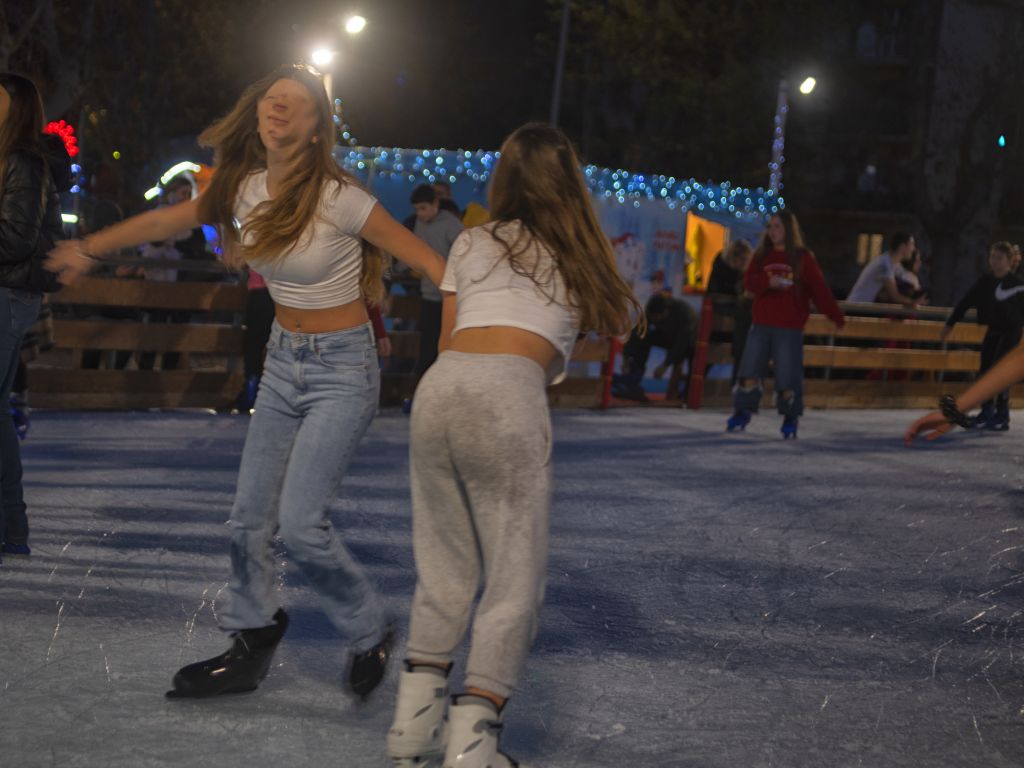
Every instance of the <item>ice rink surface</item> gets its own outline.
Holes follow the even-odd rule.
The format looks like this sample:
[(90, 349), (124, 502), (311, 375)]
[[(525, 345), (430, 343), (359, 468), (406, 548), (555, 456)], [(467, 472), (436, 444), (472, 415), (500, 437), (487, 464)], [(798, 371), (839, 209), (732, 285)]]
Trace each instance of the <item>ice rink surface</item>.
[[(610, 412), (562, 411), (554, 413), (556, 483), (548, 598), (520, 694), (508, 705), (504, 748), (530, 768), (893, 766), (1019, 766), (1024, 764), (1024, 453), (1022, 413), (1007, 435), (959, 433), (930, 445), (903, 448), (901, 432), (915, 414), (896, 411), (813, 411), (804, 418), (798, 442), (780, 440), (776, 415), (762, 414), (743, 434), (725, 434), (723, 412), (629, 409)], [(176, 668), (227, 648), (215, 618), (228, 567), (226, 522), (247, 419), (194, 413), (81, 414), (37, 413), (24, 450), (33, 553), (31, 560), (6, 558), (0, 571), (0, 766), (385, 767), (384, 741), (394, 697), (394, 673), (367, 705), (354, 703), (342, 690), (345, 650), (298, 573), (282, 563), (281, 598), (293, 621), (266, 682), (254, 693), (203, 701), (167, 701), (163, 695)], [(384, 412), (365, 437), (332, 513), (336, 526), (382, 588), (403, 626), (414, 582), (407, 483), (407, 417)]]

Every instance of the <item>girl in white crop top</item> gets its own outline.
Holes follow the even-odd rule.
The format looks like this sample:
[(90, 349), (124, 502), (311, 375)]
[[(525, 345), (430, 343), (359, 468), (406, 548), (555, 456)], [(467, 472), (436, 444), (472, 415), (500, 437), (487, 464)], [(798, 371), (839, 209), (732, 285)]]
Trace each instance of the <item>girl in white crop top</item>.
[(379, 251), (388, 251), (439, 284), (445, 264), (439, 255), (394, 220), (333, 161), (334, 128), (329, 100), (319, 77), (301, 67), (279, 69), (248, 88), (230, 114), (204, 131), (200, 141), (216, 150), (217, 169), (208, 189), (194, 200), (144, 213), (79, 241), (64, 242), (50, 255), (49, 264), (67, 284), (89, 269), (98, 255), (149, 241), (157, 241), (205, 222), (218, 225), (228, 254), (244, 260), (265, 279), (276, 306), (267, 357), (246, 439), (231, 520), (231, 573), (225, 601), (218, 600), (217, 622), (236, 639), (228, 653), (183, 668), (174, 677), (171, 697), (197, 697), (254, 689), (268, 672), (273, 651), (287, 627), (287, 615), (277, 606), (271, 539), (279, 531), (292, 556), (320, 596), (328, 617), (353, 649), (348, 678), (352, 692), (365, 697), (382, 679), (390, 654), (391, 626), (378, 593), (336, 535), (327, 515), (354, 448), (375, 413), (379, 396), (379, 369), (363, 298), (379, 299), (383, 262)]
[[(441, 288), (443, 295), (442, 353), (417, 386), (412, 412), (410, 457), (415, 559), (418, 579), (412, 610), (405, 671), (401, 672), (394, 724), (388, 735), (388, 751), (395, 765), (441, 764), (471, 768), (507, 768), (515, 763), (498, 751), (497, 738), (502, 709), (516, 684), (535, 631), (547, 560), (551, 438), (545, 385), (562, 377), (579, 333), (623, 334), (630, 330), (640, 310), (628, 286), (619, 276), (611, 247), (596, 221), (577, 157), (567, 138), (555, 128), (533, 123), (517, 130), (505, 141), (490, 189), (492, 223), (464, 232), (452, 246)], [(447, 696), (438, 696), (469, 623), (480, 579), (485, 587), (473, 619), (472, 642), (462, 689), (448, 710), (448, 729), (443, 728)]]

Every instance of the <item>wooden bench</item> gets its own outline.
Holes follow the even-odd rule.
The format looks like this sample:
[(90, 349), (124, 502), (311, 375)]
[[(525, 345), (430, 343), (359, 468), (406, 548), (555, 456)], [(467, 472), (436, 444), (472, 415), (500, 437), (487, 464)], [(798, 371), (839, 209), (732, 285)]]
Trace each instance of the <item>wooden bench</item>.
[[(53, 295), (48, 299), (54, 311), (54, 348), (28, 367), (28, 382), (32, 407), (70, 409), (128, 409), (194, 407), (221, 409), (230, 407), (242, 386), (241, 356), (243, 347), (241, 320), (246, 298), (245, 286), (208, 282), (180, 283), (87, 277)], [(82, 369), (82, 357), (85, 350), (162, 353), (179, 352), (188, 367), (180, 370), (144, 370)], [(152, 322), (98, 318), (80, 319), (89, 309), (120, 308), (189, 312), (189, 322)]]
[[(943, 343), (939, 334), (951, 309), (942, 307), (925, 307), (910, 311), (902, 306), (840, 302), (848, 321), (840, 331), (825, 316), (813, 314), (805, 327), (804, 363), (805, 371), (805, 403), (810, 407), (833, 408), (860, 408), (864, 407), (931, 408), (941, 393), (962, 391), (973, 380), (980, 363), (980, 345), (986, 329), (969, 320), (958, 323)], [(732, 318), (712, 313), (711, 327), (702, 322), (700, 336), (707, 339), (705, 364), (732, 363), (730, 344), (717, 340), (732, 330)], [(730, 381), (712, 380), (703, 382), (703, 392), (696, 404), (691, 400), (690, 407), (731, 407), (732, 401)], [(770, 378), (766, 383), (765, 407), (771, 404), (772, 388)]]

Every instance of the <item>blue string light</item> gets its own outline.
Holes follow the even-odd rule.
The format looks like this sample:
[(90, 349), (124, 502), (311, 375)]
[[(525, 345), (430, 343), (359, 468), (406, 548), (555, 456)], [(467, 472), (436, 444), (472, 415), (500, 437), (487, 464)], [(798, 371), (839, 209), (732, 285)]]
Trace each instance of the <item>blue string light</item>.
[[(712, 211), (744, 221), (759, 223), (785, 206), (783, 197), (769, 190), (734, 186), (730, 181), (702, 183), (693, 178), (683, 179), (657, 174), (634, 174), (626, 170), (587, 165), (583, 167), (585, 181), (593, 194), (606, 199), (614, 197), (619, 204), (631, 203), (637, 208), (643, 200), (667, 203), (672, 210)], [(453, 184), (464, 177), (478, 184), (486, 184), (500, 155), (496, 151), (390, 148), (348, 145), (337, 148), (335, 157), (343, 167), (353, 173), (371, 168), (374, 175), (385, 177), (400, 177), (408, 181), (446, 179)]]

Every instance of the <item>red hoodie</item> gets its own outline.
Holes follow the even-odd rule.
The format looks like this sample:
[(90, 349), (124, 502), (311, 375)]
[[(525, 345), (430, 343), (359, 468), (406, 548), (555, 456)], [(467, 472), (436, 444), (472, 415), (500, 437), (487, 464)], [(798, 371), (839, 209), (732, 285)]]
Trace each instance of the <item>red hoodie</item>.
[[(818, 310), (827, 316), (840, 328), (844, 325), (845, 319), (828, 286), (813, 254), (807, 249), (797, 249), (801, 260), (801, 280), (798, 286), (792, 283), (794, 275), (785, 250), (777, 249), (764, 255), (760, 264), (757, 253), (749, 264), (744, 277), (744, 288), (754, 295), (752, 314), (753, 323), (762, 325), (795, 329), (802, 329), (808, 318), (812, 301)], [(788, 280), (791, 284), (775, 287), (770, 287), (770, 279), (772, 275)]]

